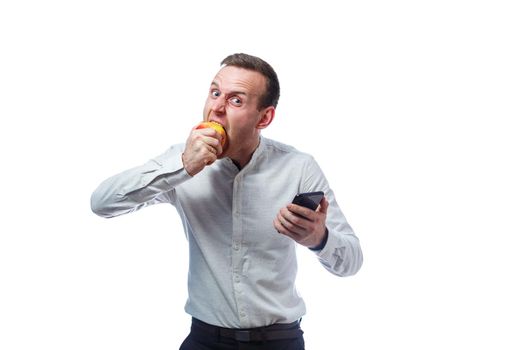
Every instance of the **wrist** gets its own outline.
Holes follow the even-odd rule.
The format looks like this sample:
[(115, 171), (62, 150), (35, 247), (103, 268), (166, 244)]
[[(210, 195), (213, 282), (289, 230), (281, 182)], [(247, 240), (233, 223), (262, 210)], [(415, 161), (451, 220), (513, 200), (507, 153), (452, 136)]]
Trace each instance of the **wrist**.
[(187, 163), (185, 160), (185, 156), (184, 151), (181, 155), (181, 158), (183, 166), (188, 175), (190, 175), (192, 178), (195, 174), (188, 168)]
[(325, 227), (323, 238), (319, 244), (315, 246), (311, 247), (309, 247), (310, 250), (315, 251), (319, 251), (323, 249), (324, 249), (328, 240), (329, 230)]

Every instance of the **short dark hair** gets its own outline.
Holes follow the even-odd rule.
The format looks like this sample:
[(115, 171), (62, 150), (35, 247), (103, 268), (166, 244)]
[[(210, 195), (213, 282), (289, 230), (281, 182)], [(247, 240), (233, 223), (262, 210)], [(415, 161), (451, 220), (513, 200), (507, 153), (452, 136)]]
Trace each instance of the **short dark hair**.
[(242, 53), (238, 53), (227, 56), (221, 63), (221, 65), (233, 66), (259, 72), (266, 78), (266, 91), (264, 95), (260, 97), (258, 108), (261, 109), (271, 106), (276, 107), (280, 96), (280, 87), (277, 75), (273, 68), (265, 61), (257, 57)]

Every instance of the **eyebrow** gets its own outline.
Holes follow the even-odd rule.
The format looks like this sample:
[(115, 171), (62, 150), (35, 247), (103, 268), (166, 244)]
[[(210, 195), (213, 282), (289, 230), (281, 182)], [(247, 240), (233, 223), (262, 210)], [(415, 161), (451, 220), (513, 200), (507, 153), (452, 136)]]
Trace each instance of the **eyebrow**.
[[(241, 91), (232, 91), (228, 92), (228, 95), (242, 95), (247, 96), (249, 95), (245, 92)], [(210, 84), (213, 86), (215, 86), (219, 88), (220, 87), (219, 84), (214, 81)]]

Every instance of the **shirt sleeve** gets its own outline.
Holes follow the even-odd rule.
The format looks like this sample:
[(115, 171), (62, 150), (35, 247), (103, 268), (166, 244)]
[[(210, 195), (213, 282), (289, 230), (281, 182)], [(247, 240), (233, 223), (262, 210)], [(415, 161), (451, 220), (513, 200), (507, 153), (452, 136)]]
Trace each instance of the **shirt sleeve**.
[(181, 145), (175, 145), (159, 156), (140, 166), (125, 171), (109, 178), (101, 183), (91, 196), (91, 207), (93, 212), (99, 216), (109, 218), (133, 212), (149, 205), (166, 202), (170, 202), (174, 200), (176, 186), (191, 178), (184, 168), (182, 161), (182, 149)]
[(363, 258), (359, 240), (352, 228), (347, 221), (335, 198), (335, 195), (329, 186), (328, 182), (316, 161), (311, 157), (305, 169), (302, 192), (323, 191), (329, 203), (326, 224), (328, 235), (326, 243), (322, 249), (314, 251), (322, 265), (329, 271), (335, 275), (340, 276), (348, 276), (356, 274), (362, 266)]

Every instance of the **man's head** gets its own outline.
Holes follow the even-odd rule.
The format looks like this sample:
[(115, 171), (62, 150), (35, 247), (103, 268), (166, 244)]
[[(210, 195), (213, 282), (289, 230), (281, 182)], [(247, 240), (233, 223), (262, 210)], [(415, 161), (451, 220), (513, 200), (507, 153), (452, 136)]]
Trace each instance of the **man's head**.
[(211, 82), (207, 99), (204, 107), (203, 116), (204, 121), (215, 121), (223, 126), (228, 136), (228, 143), (221, 157), (229, 157), (242, 163), (244, 159), (249, 159), (259, 142), (260, 131), (270, 125), (273, 120), (279, 96), (279, 85), (276, 74), (272, 67), (262, 60), (256, 57), (244, 54), (235, 54), (223, 59), (221, 68)]
[(258, 107), (260, 109), (270, 106), (276, 107), (280, 96), (280, 87), (277, 75), (272, 67), (265, 61), (257, 57), (242, 53), (238, 53), (227, 56), (221, 63), (221, 65), (238, 67), (258, 72), (266, 78), (266, 93), (262, 96), (260, 96)]

